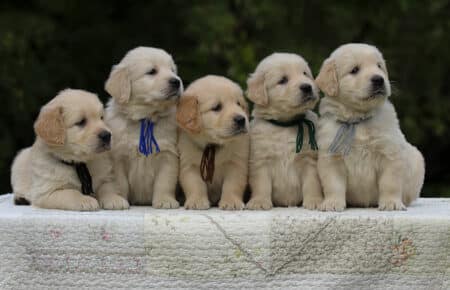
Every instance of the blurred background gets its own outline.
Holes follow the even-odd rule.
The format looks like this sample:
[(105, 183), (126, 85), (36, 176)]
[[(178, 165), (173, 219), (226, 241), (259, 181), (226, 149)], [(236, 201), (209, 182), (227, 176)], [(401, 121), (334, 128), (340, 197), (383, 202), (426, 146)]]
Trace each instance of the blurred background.
[(349, 42), (364, 42), (376, 45), (383, 52), (394, 88), (391, 100), (396, 107), (403, 131), (409, 141), (420, 149), (425, 156), (427, 167), (426, 181), (422, 196), (450, 196), (450, 35), (450, 0), (416, 1), (412, 0), (366, 1), (296, 0), (276, 1), (262, 0), (188, 1), (161, 0), (155, 1), (76, 1), (59, 0), (8, 1), (2, 0), (0, 7), (0, 193), (10, 192), (10, 165), (18, 149), (32, 145), (34, 138), (33, 123), (41, 107), (62, 89), (68, 87), (85, 89), (97, 93), (104, 102), (108, 97), (103, 87), (112, 65), (118, 62), (127, 51), (137, 46), (151, 46), (163, 48), (173, 55), (186, 88), (192, 80), (207, 74), (220, 74), (235, 80), (245, 88), (245, 80), (261, 59), (274, 51), (299, 53), (307, 60), (316, 76), (323, 60), (339, 45)]

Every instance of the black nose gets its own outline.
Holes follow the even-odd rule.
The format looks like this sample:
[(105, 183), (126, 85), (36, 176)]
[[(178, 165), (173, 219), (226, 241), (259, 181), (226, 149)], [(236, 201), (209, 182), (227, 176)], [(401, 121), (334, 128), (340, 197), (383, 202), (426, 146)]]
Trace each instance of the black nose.
[(236, 125), (240, 128), (244, 127), (245, 125), (245, 121), (246, 121), (244, 116), (240, 115), (236, 115), (233, 119)]
[(384, 78), (382, 76), (378, 75), (374, 75), (371, 79), (372, 85), (377, 88), (382, 87), (384, 84)]
[(169, 82), (170, 86), (176, 89), (178, 89), (180, 86), (180, 80), (176, 78), (172, 78), (168, 80), (170, 81)]
[(300, 85), (300, 89), (303, 93), (307, 94), (310, 94), (312, 91), (312, 86), (309, 84), (302, 84)]
[(98, 138), (105, 144), (109, 144), (111, 140), (111, 133), (105, 130), (103, 131), (98, 134)]

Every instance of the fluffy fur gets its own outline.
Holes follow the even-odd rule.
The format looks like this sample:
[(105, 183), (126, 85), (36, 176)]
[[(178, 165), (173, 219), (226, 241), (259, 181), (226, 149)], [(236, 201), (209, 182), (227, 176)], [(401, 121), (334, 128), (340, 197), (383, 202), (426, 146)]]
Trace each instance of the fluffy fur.
[[(326, 95), (320, 106), (321, 117), (319, 121), (318, 142), (320, 148), (318, 166), (324, 192), (325, 199), (321, 206), (324, 211), (342, 211), (347, 205), (364, 207), (377, 206), (381, 210), (402, 210), (419, 196), (424, 178), (424, 161), (420, 152), (413, 146), (407, 142), (400, 128), (394, 107), (387, 99), (391, 93), (387, 69), (381, 53), (373, 46), (362, 44), (347, 44), (336, 49), (324, 63), (316, 80), (319, 87)], [(328, 150), (340, 126), (339, 121), (357, 120), (366, 119), (357, 125), (350, 153), (346, 155), (329, 153)], [(375, 86), (374, 78), (378, 78), (382, 86)]]
[[(244, 208), (243, 195), (247, 182), (249, 145), (247, 108), (241, 88), (236, 84), (226, 78), (217, 76), (207, 76), (193, 82), (187, 89), (181, 99), (177, 111), (177, 121), (182, 130), (179, 137), (178, 146), (180, 154), (180, 182), (186, 196), (185, 209), (206, 209), (218, 203), (220, 208), (232, 210)], [(202, 178), (200, 172), (200, 165), (203, 151), (207, 144), (216, 144), (217, 148), (215, 158), (215, 170), (213, 180), (211, 184), (205, 182)], [(235, 121), (240, 118), (241, 126)]]
[(251, 143), (249, 173), (249, 181), (252, 192), (250, 201), (246, 204), (248, 209), (269, 209), (273, 206), (298, 206), (303, 202), (303, 207), (315, 210), (322, 201), (322, 192), (317, 171), (317, 152), (310, 149), (307, 127), (303, 125), (304, 138), (302, 152), (296, 153), (295, 149), (298, 126), (283, 127), (272, 124), (266, 120), (288, 121), (301, 114), (306, 114), (306, 118), (316, 123), (318, 118), (312, 110), (318, 101), (318, 89), (315, 84), (310, 68), (303, 58), (295, 54), (281, 53), (275, 53), (263, 59), (247, 82), (248, 86), (247, 97), (254, 102), (253, 118), (250, 134)]
[(93, 187), (96, 194), (117, 194), (116, 187), (112, 180), (111, 167), (104, 155), (110, 147), (110, 141), (106, 142), (99, 137), (101, 133), (106, 134), (110, 131), (103, 121), (103, 106), (96, 95), (80, 90), (67, 89), (61, 92), (52, 100), (42, 108), (34, 126), (37, 137), (32, 147), (24, 149), (18, 154), (13, 163), (11, 180), (16, 201), (24, 198), (35, 206), (43, 208), (71, 210), (95, 210), (99, 208), (99, 204), (95, 198), (81, 193), (81, 186), (80, 181), (73, 166), (64, 164), (61, 160), (68, 162), (86, 162), (92, 177)]
[[(179, 96), (183, 89), (181, 80), (177, 75), (177, 69), (171, 56), (161, 49), (145, 47), (138, 47), (128, 52), (118, 65), (114, 66), (104, 88), (112, 97), (107, 106), (106, 113), (106, 122), (111, 128), (115, 136), (115, 142), (111, 153), (114, 166), (114, 174), (119, 186), (121, 196), (105, 196), (103, 203), (116, 204), (115, 208), (125, 208), (125, 203), (120, 201), (126, 199), (132, 204), (141, 205), (151, 205), (156, 208), (176, 208), (180, 206), (175, 197), (175, 192), (177, 181), (179, 163), (176, 145), (177, 139), (177, 133), (175, 117), (175, 106)], [(159, 154), (155, 152), (147, 157), (139, 152), (140, 120), (144, 118), (150, 118), (154, 123), (154, 134), (161, 150)]]

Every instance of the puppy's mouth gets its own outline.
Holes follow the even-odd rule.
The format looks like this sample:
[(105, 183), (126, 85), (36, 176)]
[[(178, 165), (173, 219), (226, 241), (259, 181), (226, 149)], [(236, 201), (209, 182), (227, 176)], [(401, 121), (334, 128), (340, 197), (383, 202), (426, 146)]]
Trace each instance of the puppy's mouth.
[(386, 90), (383, 88), (380, 88), (372, 90), (371, 91), (369, 95), (370, 96), (365, 97), (364, 100), (368, 101), (384, 97), (386, 96)]
[(167, 100), (168, 99), (179, 98), (181, 94), (181, 90), (180, 89), (176, 89), (170, 88), (168, 89), (163, 91), (163, 94)]
[(302, 98), (302, 103), (307, 104), (305, 103), (309, 103), (316, 100), (317, 98), (316, 96), (312, 94), (307, 94), (309, 95), (303, 95)]
[(109, 143), (100, 143), (97, 147), (95, 151), (95, 153), (100, 153), (111, 150), (111, 144)]
[(241, 128), (236, 128), (233, 130), (231, 135), (234, 136), (243, 134), (247, 134), (248, 132), (247, 128), (243, 127)]

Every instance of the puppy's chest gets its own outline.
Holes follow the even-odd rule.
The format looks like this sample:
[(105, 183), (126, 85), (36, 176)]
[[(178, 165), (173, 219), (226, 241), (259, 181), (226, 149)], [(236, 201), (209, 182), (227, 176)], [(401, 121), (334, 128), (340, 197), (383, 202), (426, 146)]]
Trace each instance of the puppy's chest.
[[(251, 145), (252, 155), (256, 158), (260, 159), (263, 158), (272, 161), (294, 162), (302, 158), (307, 155), (308, 156), (315, 153), (310, 147), (308, 131), (304, 126), (299, 129), (303, 130), (303, 134), (299, 134), (299, 130), (298, 126), (284, 127), (266, 125), (264, 126), (257, 126), (251, 133)], [(297, 146), (301, 151), (297, 153)]]

